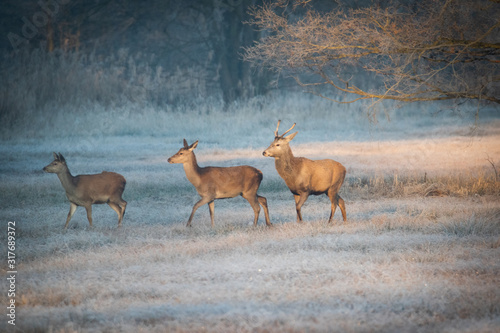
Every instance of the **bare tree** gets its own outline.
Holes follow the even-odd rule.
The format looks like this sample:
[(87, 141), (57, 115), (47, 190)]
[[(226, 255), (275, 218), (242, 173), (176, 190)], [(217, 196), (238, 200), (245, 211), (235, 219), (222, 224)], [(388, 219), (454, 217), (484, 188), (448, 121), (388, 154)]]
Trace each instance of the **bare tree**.
[[(257, 66), (268, 67), (280, 72), (290, 72), (300, 85), (321, 96), (342, 103), (350, 103), (362, 99), (395, 100), (407, 102), (447, 100), (476, 100), (500, 103), (500, 0), (463, 1), (459, 0), (434, 0), (416, 1), (406, 5), (396, 2), (387, 6), (373, 5), (356, 9), (345, 9), (341, 7), (325, 12), (316, 11), (310, 5), (315, 1), (285, 1), (281, 0), (253, 9), (251, 22), (261, 30), (268, 32), (268, 36), (245, 50), (245, 59)], [(329, 97), (323, 92), (325, 86), (343, 94), (345, 98)], [(300, 16), (294, 9), (299, 6), (308, 6)], [(312, 73), (305, 79), (298, 75)]]

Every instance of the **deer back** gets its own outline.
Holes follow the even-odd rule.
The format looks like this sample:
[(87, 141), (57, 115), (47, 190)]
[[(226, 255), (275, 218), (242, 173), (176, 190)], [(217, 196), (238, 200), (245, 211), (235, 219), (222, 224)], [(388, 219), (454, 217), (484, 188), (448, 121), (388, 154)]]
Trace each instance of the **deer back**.
[(223, 167), (210, 167), (200, 168), (200, 185), (196, 188), (200, 195), (205, 194), (210, 194), (216, 198), (225, 198), (234, 197), (256, 186), (258, 187), (263, 177), (261, 171), (250, 166), (243, 165), (245, 166)]
[(126, 181), (124, 177), (118, 173), (104, 171), (100, 174), (82, 175), (75, 176), (73, 181), (76, 186), (73, 195), (81, 200), (88, 201), (95, 203), (104, 203), (116, 196), (120, 197), (125, 189)]

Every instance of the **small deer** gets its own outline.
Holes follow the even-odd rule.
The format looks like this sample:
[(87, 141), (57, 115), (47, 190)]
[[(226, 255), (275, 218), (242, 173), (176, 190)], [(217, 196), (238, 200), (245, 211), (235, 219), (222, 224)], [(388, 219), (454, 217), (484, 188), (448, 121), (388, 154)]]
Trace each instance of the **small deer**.
[(263, 207), (267, 226), (271, 226), (266, 198), (258, 195), (257, 192), (263, 177), (262, 171), (248, 165), (229, 167), (200, 167), (197, 163), (196, 157), (193, 151), (198, 146), (198, 140), (189, 146), (185, 138), (183, 141), (184, 146), (174, 155), (168, 159), (169, 164), (178, 163), (183, 164), (187, 179), (193, 184), (201, 198), (193, 207), (192, 211), (186, 226), (191, 226), (192, 219), (197, 209), (203, 205), (208, 204), (211, 220), (212, 229), (214, 226), (214, 199), (232, 198), (240, 195), (248, 201), (255, 212), (254, 225), (257, 225), (260, 209), (259, 203)]
[(122, 199), (122, 194), (125, 188), (126, 182), (125, 178), (121, 175), (117, 173), (104, 171), (100, 174), (82, 175), (72, 176), (69, 170), (64, 157), (60, 154), (53, 152), (54, 161), (42, 169), (49, 173), (56, 173), (62, 185), (66, 192), (66, 195), (70, 202), (70, 210), (68, 214), (64, 229), (66, 229), (78, 206), (85, 206), (90, 227), (92, 227), (92, 205), (107, 203), (118, 215), (118, 227), (121, 226), (127, 203), (126, 201)]
[(337, 206), (340, 207), (344, 221), (346, 221), (345, 203), (338, 193), (344, 181), (346, 170), (343, 165), (330, 159), (316, 160), (312, 160), (302, 157), (294, 157), (289, 142), (295, 137), (298, 132), (293, 133), (286, 137), (284, 136), (295, 127), (295, 122), (292, 127), (281, 135), (278, 135), (279, 126), (281, 121), (278, 121), (274, 140), (271, 144), (263, 153), (264, 156), (275, 157), (275, 166), (278, 173), (284, 180), (286, 184), (294, 196), (296, 206), (297, 218), (297, 222), (302, 222), (301, 207), (311, 194), (314, 195), (326, 194), (329, 198), (331, 202), (331, 213), (328, 221), (331, 222)]

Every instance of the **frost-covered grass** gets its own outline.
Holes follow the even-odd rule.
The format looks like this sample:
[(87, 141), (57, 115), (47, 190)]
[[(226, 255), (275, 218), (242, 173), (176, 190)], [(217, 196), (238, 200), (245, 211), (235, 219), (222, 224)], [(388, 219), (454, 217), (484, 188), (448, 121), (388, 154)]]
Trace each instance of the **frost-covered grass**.
[[(500, 184), (488, 159), (500, 167), (500, 140), (498, 110), (481, 119), (478, 129), (472, 132), (470, 117), (413, 109), (392, 111), (390, 124), (382, 116), (377, 124), (370, 123), (361, 108), (338, 106), (319, 99), (292, 95), (257, 98), (224, 111), (213, 102), (189, 109), (183, 106), (162, 111), (152, 107), (139, 110), (133, 106), (108, 109), (98, 106), (34, 115), (31, 121), (6, 130), (0, 149), (3, 158), (0, 167), (0, 219), (17, 222), (17, 330), (25, 332), (270, 332), (460, 332), (497, 332), (500, 328)], [(341, 194), (346, 202), (348, 221), (342, 224), (339, 211), (329, 226), (329, 202), (326, 196), (310, 197), (302, 211), (305, 222), (297, 225), (292, 195), (274, 169), (274, 161), (260, 154), (272, 140), (277, 120), (282, 119), (283, 131), (297, 121), (298, 136), (290, 143), (296, 155), (314, 158), (332, 158), (346, 165), (348, 172)], [(215, 228), (211, 230), (208, 209), (202, 206), (195, 215), (192, 228), (184, 227), (197, 195), (180, 165), (169, 165), (166, 160), (180, 148), (184, 137), (190, 142), (200, 140), (196, 155), (201, 166), (251, 164), (265, 173), (259, 193), (268, 199), (273, 228), (265, 228), (262, 213), (257, 228), (252, 227), (253, 211), (242, 197), (215, 202)], [(107, 205), (93, 206), (94, 228), (89, 230), (84, 208), (78, 209), (67, 231), (62, 230), (69, 206), (57, 177), (40, 170), (52, 160), (52, 150), (63, 153), (73, 174), (117, 171), (128, 179), (124, 197), (128, 204), (122, 228), (117, 229), (117, 216)], [(0, 324), (0, 330), (11, 329), (4, 317)], [(3, 291), (0, 302), (6, 305), (7, 297)]]

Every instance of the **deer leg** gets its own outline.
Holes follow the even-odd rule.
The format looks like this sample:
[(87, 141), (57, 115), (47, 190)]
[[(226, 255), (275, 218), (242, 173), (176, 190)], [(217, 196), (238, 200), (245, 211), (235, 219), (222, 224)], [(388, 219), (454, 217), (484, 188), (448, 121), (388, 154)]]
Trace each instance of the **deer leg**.
[(124, 216), (127, 204), (127, 202), (125, 200), (121, 199), (121, 201), (119, 205), (121, 208), (121, 218), (119, 222), (120, 226), (122, 221), (122, 220)]
[(92, 205), (90, 204), (86, 206), (85, 207), (87, 212), (87, 216), (89, 223), (91, 229), (92, 227)]
[(113, 202), (108, 202), (108, 205), (117, 213), (118, 217), (118, 226), (121, 226), (122, 218), (123, 218), (122, 213), (122, 208), (117, 204)]
[(270, 221), (269, 212), (266, 198), (262, 196), (257, 196), (257, 198), (261, 206), (263, 207), (267, 226), (272, 226), (272, 224)]
[(297, 221), (298, 223), (302, 223), (303, 221), (301, 213), (301, 208), (304, 203), (307, 199), (309, 195), (309, 193), (305, 192), (303, 192), (299, 195), (294, 195), (294, 198), (296, 203)]
[(210, 202), (210, 199), (206, 198), (201, 198), (193, 207), (191, 214), (189, 218), (186, 226), (191, 226), (191, 222), (195, 213), (198, 208), (205, 204), (206, 204)]
[(343, 221), (346, 221), (346, 217), (345, 204), (344, 200), (337, 194), (337, 191), (330, 190), (327, 194), (330, 199), (331, 203), (331, 214), (328, 222), (330, 223), (332, 220), (336, 210), (336, 207), (339, 206), (341, 210), (343, 217)]
[(70, 210), (67, 217), (64, 229), (67, 229), (69, 222), (74, 214), (78, 206), (75, 204), (71, 202), (70, 203)]
[(331, 223), (337, 207), (338, 203), (337, 195), (335, 193), (332, 197), (330, 194), (327, 194), (331, 202), (331, 213), (329, 218), (328, 223)]
[(248, 195), (250, 194), (242, 194), (242, 195), (250, 204), (254, 211), (254, 226), (256, 226), (258, 221), (258, 217), (260, 213), (260, 208), (258, 199), (256, 194), (252, 193), (254, 194)]
[(299, 200), (300, 200), (300, 196), (298, 195), (294, 195), (295, 204), (296, 204), (297, 221), (298, 223), (302, 222), (302, 218), (300, 209), (297, 208)]
[(337, 194), (338, 203), (342, 213), (344, 223), (346, 220), (346, 214), (345, 203), (343, 199)]
[(210, 212), (211, 224), (212, 228), (214, 228), (214, 200), (212, 200), (212, 201), (208, 203), (209, 211)]

